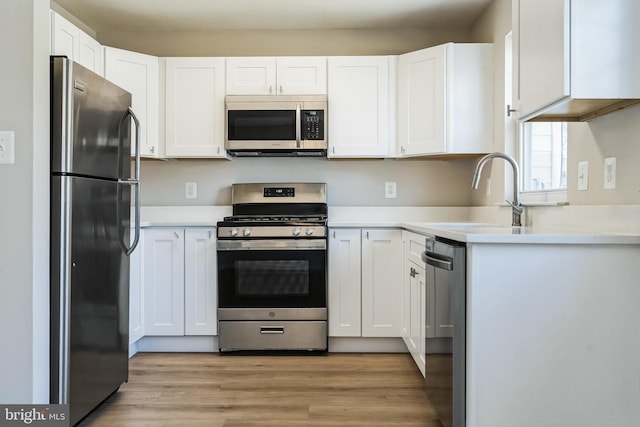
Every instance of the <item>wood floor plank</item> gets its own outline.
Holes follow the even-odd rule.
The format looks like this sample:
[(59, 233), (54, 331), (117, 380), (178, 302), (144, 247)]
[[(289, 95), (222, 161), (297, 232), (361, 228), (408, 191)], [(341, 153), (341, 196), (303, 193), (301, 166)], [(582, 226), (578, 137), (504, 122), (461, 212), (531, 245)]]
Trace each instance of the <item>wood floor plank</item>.
[(129, 381), (103, 405), (79, 425), (83, 427), (176, 426), (239, 427), (356, 427), (360, 426), (395, 427), (440, 427), (435, 411), (427, 399), (422, 378), (408, 354), (354, 354), (332, 353), (319, 356), (293, 355), (223, 355), (215, 353), (147, 353), (137, 355), (130, 360)]

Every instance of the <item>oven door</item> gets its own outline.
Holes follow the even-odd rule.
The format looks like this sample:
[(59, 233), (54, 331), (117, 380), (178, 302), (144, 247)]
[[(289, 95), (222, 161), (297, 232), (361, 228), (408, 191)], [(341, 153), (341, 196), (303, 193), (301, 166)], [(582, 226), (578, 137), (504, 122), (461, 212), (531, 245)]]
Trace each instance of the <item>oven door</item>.
[(266, 240), (218, 241), (218, 300), (220, 309), (276, 309), (280, 308), (295, 309), (318, 308), (326, 309), (327, 292), (326, 279), (327, 262), (326, 255), (326, 239), (298, 239), (296, 240)]

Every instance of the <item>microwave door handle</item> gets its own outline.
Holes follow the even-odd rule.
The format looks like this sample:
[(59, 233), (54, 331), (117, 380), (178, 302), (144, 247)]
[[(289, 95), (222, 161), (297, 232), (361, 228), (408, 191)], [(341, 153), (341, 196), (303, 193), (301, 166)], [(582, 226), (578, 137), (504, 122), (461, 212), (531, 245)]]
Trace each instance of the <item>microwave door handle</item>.
[(297, 103), (296, 108), (296, 147), (298, 148), (302, 148), (301, 141), (301, 105)]

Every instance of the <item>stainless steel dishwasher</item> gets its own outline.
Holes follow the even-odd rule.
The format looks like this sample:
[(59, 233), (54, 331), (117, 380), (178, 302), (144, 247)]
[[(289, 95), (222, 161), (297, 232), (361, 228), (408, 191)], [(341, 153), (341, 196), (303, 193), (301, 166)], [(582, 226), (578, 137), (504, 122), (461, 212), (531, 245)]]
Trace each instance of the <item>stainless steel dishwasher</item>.
[[(447, 330), (444, 347), (441, 339), (425, 338), (426, 357), (425, 361), (425, 383), (427, 395), (436, 410), (443, 427), (464, 427), (466, 419), (466, 359), (466, 247), (464, 243), (437, 237), (427, 236), (425, 250), (422, 254), (422, 259), (426, 264), (426, 287), (434, 290), (435, 302), (431, 307), (435, 310), (439, 319), (447, 319), (441, 329)], [(430, 307), (430, 301), (426, 301), (427, 307)], [(431, 325), (437, 328), (441, 325)]]

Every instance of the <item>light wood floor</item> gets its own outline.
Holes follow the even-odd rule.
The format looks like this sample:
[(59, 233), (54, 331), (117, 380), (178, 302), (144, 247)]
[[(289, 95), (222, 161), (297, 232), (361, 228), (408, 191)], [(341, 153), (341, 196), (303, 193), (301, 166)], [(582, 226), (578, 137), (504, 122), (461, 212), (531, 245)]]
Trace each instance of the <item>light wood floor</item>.
[(290, 427), (321, 426), (349, 427), (356, 426), (381, 427), (441, 427), (440, 423), (425, 395), (422, 377), (408, 354), (345, 354), (266, 356), (221, 355), (217, 353), (187, 353), (183, 354), (148, 353), (135, 355), (130, 361), (129, 382), (83, 422), (81, 427), (124, 426)]

